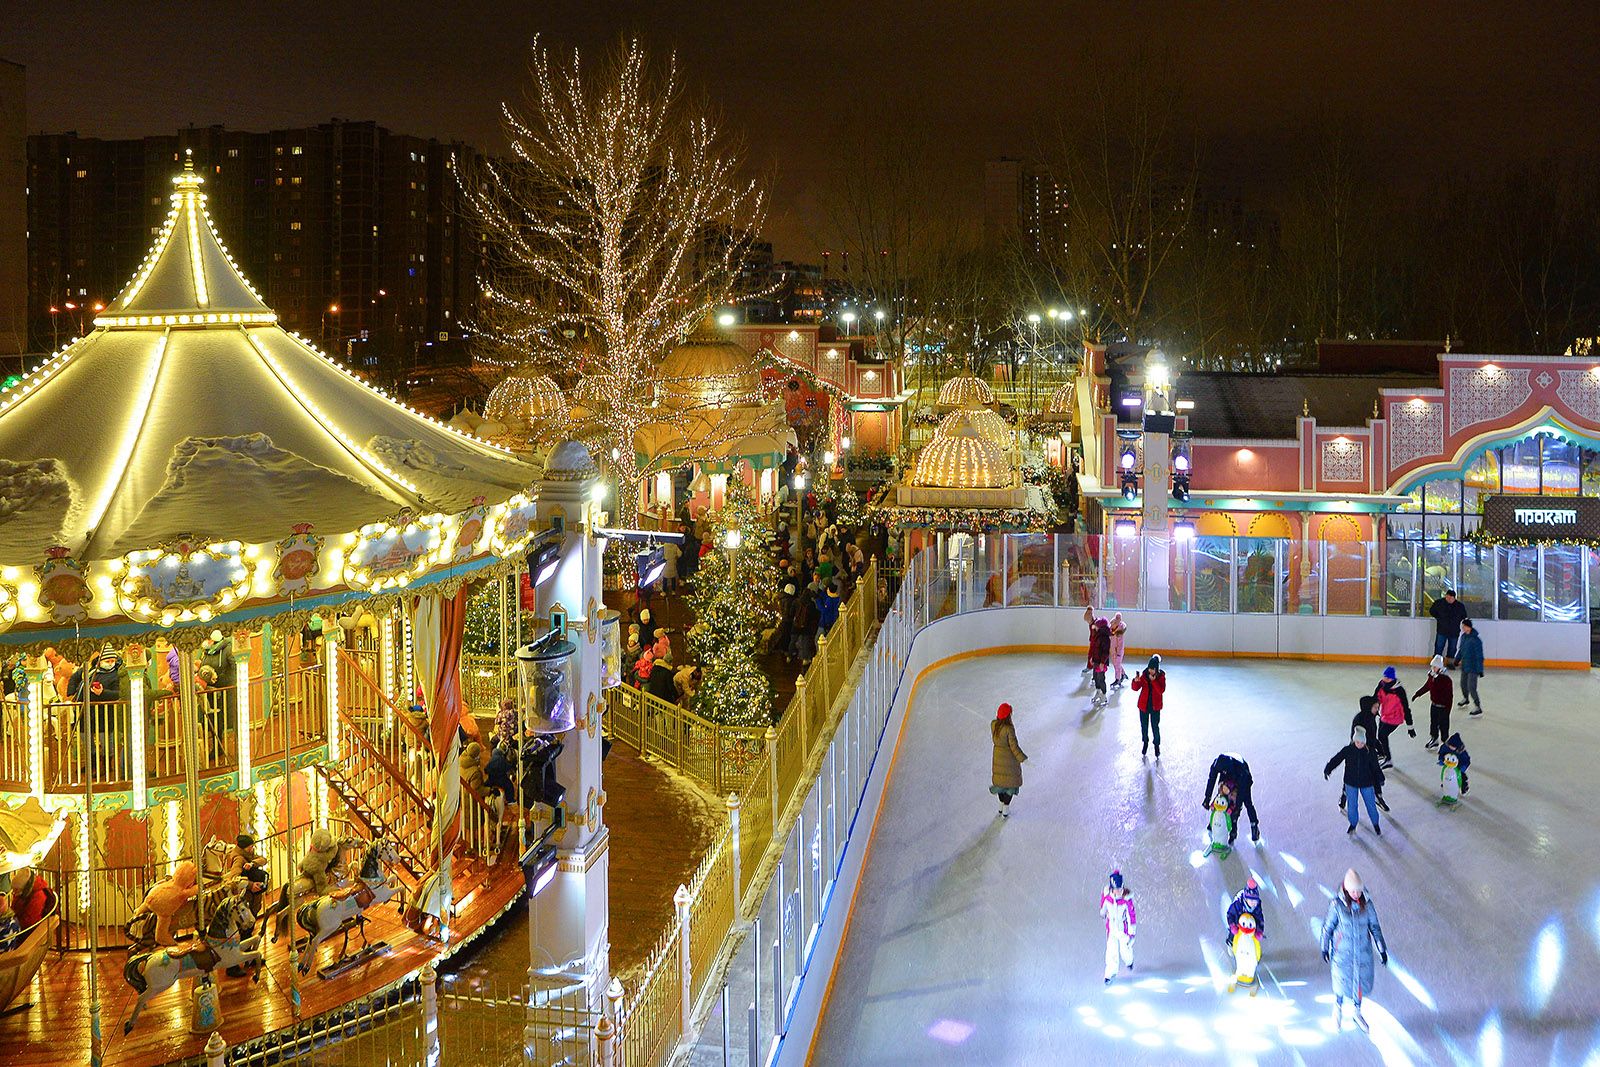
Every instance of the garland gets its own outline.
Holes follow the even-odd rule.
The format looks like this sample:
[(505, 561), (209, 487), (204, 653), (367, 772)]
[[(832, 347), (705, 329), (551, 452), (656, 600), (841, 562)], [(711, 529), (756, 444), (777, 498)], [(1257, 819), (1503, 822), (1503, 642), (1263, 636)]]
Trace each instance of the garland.
[(934, 528), (978, 534), (1009, 532), (1045, 532), (1054, 524), (1051, 514), (1026, 508), (995, 509), (910, 507), (873, 505), (867, 510), (892, 532), (914, 529)]
[(1480, 528), (1472, 531), (1459, 540), (1463, 542), (1483, 547), (1525, 548), (1547, 546), (1580, 546), (1592, 549), (1600, 549), (1600, 537), (1590, 537), (1568, 536), (1544, 538), (1512, 537), (1502, 537), (1484, 531)]

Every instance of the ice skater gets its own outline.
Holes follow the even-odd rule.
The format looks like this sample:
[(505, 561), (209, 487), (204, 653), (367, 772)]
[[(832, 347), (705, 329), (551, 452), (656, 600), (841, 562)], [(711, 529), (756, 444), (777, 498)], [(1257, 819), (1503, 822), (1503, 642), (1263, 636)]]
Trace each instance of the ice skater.
[(1484, 656), (1481, 636), (1470, 619), (1463, 619), (1458, 651), (1458, 663), (1461, 674), (1461, 698), (1457, 706), (1465, 707), (1470, 699), (1474, 706), (1469, 715), (1474, 716), (1483, 715), (1483, 710), (1478, 693), (1478, 684), (1484, 672)]
[(1111, 647), (1112, 641), (1109, 623), (1105, 618), (1095, 619), (1091, 632), (1090, 660), (1096, 694), (1093, 700), (1093, 707), (1104, 707), (1108, 699), (1107, 676), (1110, 667)]
[(1153, 735), (1156, 759), (1161, 757), (1160, 717), (1163, 706), (1166, 681), (1159, 654), (1152, 654), (1145, 669), (1132, 682), (1132, 690), (1139, 694), (1138, 703), (1142, 744), (1141, 755), (1146, 755)]
[(1367, 895), (1359, 875), (1351, 868), (1346, 874), (1339, 892), (1331, 902), (1323, 927), (1321, 946), (1322, 959), (1330, 965), (1334, 996), (1333, 1023), (1335, 1032), (1343, 1030), (1343, 1006), (1346, 999), (1353, 1000), (1355, 1025), (1364, 1033), (1370, 1029), (1361, 1011), (1363, 997), (1372, 989), (1375, 974), (1374, 953), (1383, 965), (1387, 966), (1388, 952), (1374, 904)]
[(1264, 915), (1257, 881), (1252, 877), (1247, 880), (1245, 888), (1236, 895), (1227, 912), (1228, 935), (1227, 946), (1235, 961), (1235, 977), (1229, 988), (1231, 993), (1240, 983), (1246, 985), (1254, 997), (1258, 989), (1257, 972), (1264, 942)]
[(991, 724), (991, 733), (993, 745), (991, 793), (998, 795), (1000, 806), (997, 814), (1003, 818), (1009, 817), (1009, 805), (1022, 786), (1022, 764), (1028, 757), (1018, 743), (1012, 717), (1013, 709), (1009, 703), (1001, 703)]
[(1127, 675), (1124, 669), (1125, 637), (1127, 626), (1120, 611), (1114, 613), (1109, 625), (1111, 642), (1111, 666), (1114, 677), (1111, 683), (1112, 687), (1121, 687), (1127, 682)]
[(1122, 965), (1133, 971), (1133, 947), (1136, 934), (1136, 909), (1131, 891), (1126, 888), (1120, 870), (1113, 870), (1101, 898), (1100, 913), (1105, 921), (1107, 935), (1104, 982), (1108, 986)]
[(1373, 694), (1378, 703), (1378, 710), (1380, 721), (1379, 731), (1375, 741), (1375, 747), (1383, 767), (1392, 766), (1392, 750), (1389, 738), (1402, 723), (1408, 727), (1409, 736), (1416, 737), (1413, 718), (1408, 697), (1405, 688), (1398, 683), (1396, 670), (1392, 665), (1385, 668), (1381, 679)]
[(1434, 656), (1442, 658), (1448, 663), (1456, 658), (1462, 622), (1467, 618), (1466, 606), (1457, 599), (1455, 590), (1447, 588), (1441, 598), (1434, 601), (1429, 612), (1436, 624), (1436, 635), (1434, 647)]
[(1237, 929), (1240, 917), (1245, 914), (1253, 915), (1256, 935), (1264, 939), (1265, 932), (1264, 913), (1257, 880), (1252, 876), (1247, 879), (1246, 885), (1233, 899), (1228, 908), (1226, 915), (1230, 944), (1233, 936)]
[(1085, 608), (1083, 617), (1088, 631), (1088, 640), (1086, 660), (1086, 664), (1080, 674), (1087, 675), (1093, 670), (1094, 660), (1095, 627), (1096, 619), (1093, 605), (1089, 604)]
[[(1456, 778), (1455, 783), (1459, 790), (1459, 795), (1463, 796), (1470, 790), (1467, 771), (1471, 764), (1471, 759), (1460, 733), (1454, 733), (1438, 748), (1438, 764), (1441, 769), (1441, 787), (1446, 799), (1453, 799), (1451, 787), (1452, 783), (1448, 779), (1449, 772), (1453, 770)], [(1454, 756), (1455, 763), (1453, 769), (1447, 761)]]
[(1359, 803), (1364, 801), (1375, 833), (1381, 837), (1381, 826), (1376, 798), (1384, 783), (1384, 775), (1376, 754), (1368, 747), (1365, 730), (1358, 726), (1353, 732), (1351, 742), (1342, 748), (1325, 766), (1324, 777), (1329, 778), (1336, 767), (1343, 763), (1343, 780), (1349, 826), (1346, 834), (1354, 834), (1359, 820)]
[(1233, 800), (1230, 813), (1233, 823), (1228, 844), (1232, 845), (1237, 833), (1238, 818), (1241, 809), (1249, 816), (1252, 842), (1260, 842), (1260, 834), (1257, 814), (1253, 804), (1252, 789), (1253, 779), (1249, 765), (1241, 756), (1231, 753), (1222, 753), (1215, 758), (1211, 766), (1202, 807), (1209, 810), (1213, 791), (1221, 783), (1231, 785)]
[[(1351, 737), (1359, 729), (1364, 731), (1364, 736), (1371, 738), (1378, 735), (1379, 723), (1376, 711), (1377, 698), (1373, 696), (1362, 696), (1359, 701), (1359, 710), (1352, 720)], [(1381, 811), (1386, 812), (1390, 810), (1379, 789), (1374, 796)], [(1347, 811), (1347, 799), (1345, 793), (1341, 790), (1338, 801), (1338, 806), (1341, 812)]]
[(1454, 697), (1453, 684), (1446, 670), (1445, 661), (1443, 655), (1435, 655), (1430, 663), (1429, 675), (1421, 687), (1412, 696), (1413, 700), (1427, 692), (1430, 702), (1430, 737), (1425, 747), (1430, 750), (1439, 746), (1450, 735), (1450, 718)]

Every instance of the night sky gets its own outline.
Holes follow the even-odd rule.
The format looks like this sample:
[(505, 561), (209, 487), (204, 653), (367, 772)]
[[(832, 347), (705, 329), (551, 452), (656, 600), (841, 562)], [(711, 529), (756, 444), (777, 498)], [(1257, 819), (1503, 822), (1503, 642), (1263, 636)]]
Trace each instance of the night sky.
[(1402, 187), (1425, 188), (1434, 173), (1600, 144), (1600, 7), (1588, 4), (1461, 3), (1291, 4), (803, 3), (782, 4), (550, 0), (511, 4), (322, 3), (29, 4), (27, 16), (0, 27), (0, 55), (28, 66), (29, 130), (118, 137), (168, 133), (187, 123), (261, 129), (369, 117), (402, 132), (498, 147), (497, 102), (520, 94), (528, 41), (541, 31), (553, 44), (597, 49), (635, 32), (653, 47), (677, 49), (685, 72), (709, 93), (750, 143), (754, 161), (777, 172), (769, 231), (780, 257), (810, 257), (827, 243), (826, 193), (842, 123), (917, 117), (939, 141), (957, 180), (970, 188), (972, 215), (981, 214), (982, 161), (1001, 154), (1028, 155), (1051, 139), (1064, 92), (1091, 53), (1142, 49), (1167, 57), (1180, 79), (1213, 177), (1230, 192), (1270, 206), (1294, 167), (1291, 144), (1322, 113), (1337, 116), (1361, 132), (1363, 156)]

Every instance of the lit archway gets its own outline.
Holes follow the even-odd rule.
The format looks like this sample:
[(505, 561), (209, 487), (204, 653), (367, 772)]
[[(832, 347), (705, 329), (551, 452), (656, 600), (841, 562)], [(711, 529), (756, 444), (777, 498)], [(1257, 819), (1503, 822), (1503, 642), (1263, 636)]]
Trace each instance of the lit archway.
[(1216, 512), (1207, 512), (1198, 516), (1195, 522), (1196, 535), (1203, 536), (1233, 537), (1238, 535), (1238, 525), (1233, 517), (1224, 513)]
[(1261, 513), (1252, 518), (1248, 529), (1250, 537), (1290, 539), (1295, 536), (1286, 516), (1274, 513)]

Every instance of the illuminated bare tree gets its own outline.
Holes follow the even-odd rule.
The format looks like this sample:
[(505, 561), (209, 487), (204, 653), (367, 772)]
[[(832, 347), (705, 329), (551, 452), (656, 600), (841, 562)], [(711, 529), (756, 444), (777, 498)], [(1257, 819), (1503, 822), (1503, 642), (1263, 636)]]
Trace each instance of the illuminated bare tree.
[(618, 47), (596, 71), (585, 71), (577, 53), (559, 60), (535, 40), (526, 107), (501, 106), (512, 159), (484, 162), (462, 185), (488, 243), (484, 313), (476, 325), (490, 359), (508, 366), (533, 365), (571, 389), (574, 402), (586, 415), (582, 431), (616, 479), (618, 517), (632, 520), (639, 480), (651, 463), (635, 455), (636, 434), (645, 425), (675, 419), (702, 448), (712, 444), (692, 405), (659, 406), (657, 369), (664, 355), (696, 325), (736, 298), (740, 272), (764, 217), (764, 193), (757, 183), (740, 177), (742, 149), (719, 128), (705, 105), (686, 94), (674, 59), (653, 61), (636, 40)]

